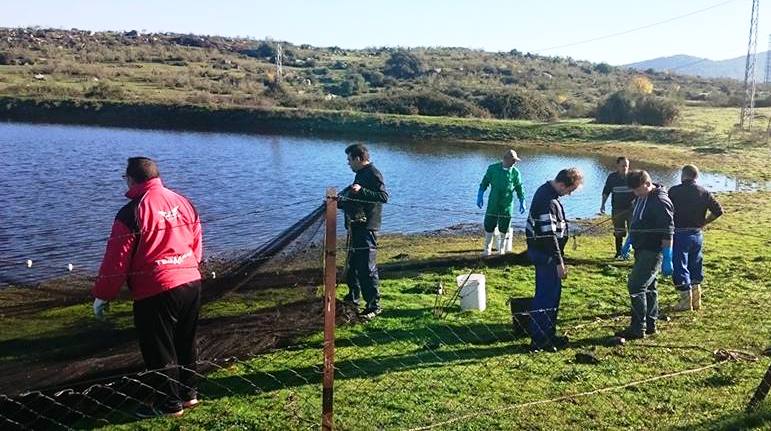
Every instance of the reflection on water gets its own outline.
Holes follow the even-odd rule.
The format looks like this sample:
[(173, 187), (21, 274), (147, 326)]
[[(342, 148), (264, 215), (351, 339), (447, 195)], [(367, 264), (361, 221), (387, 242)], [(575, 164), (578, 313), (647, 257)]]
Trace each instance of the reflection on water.
[[(20, 277), (27, 259), (46, 263), (48, 267), (63, 268), (72, 261), (77, 267), (93, 270), (98, 265), (114, 214), (125, 202), (125, 183), (121, 177), (127, 156), (145, 155), (159, 160), (162, 176), (166, 185), (193, 199), (204, 220), (228, 219), (204, 224), (206, 253), (210, 256), (234, 250), (254, 248), (288, 226), (321, 202), (326, 186), (345, 187), (353, 178), (345, 159), (344, 148), (352, 142), (343, 140), (208, 133), (201, 133), (5, 123), (0, 124), (0, 158), (3, 162), (0, 185), (0, 282)], [(476, 190), (487, 165), (499, 159), (504, 147), (438, 142), (394, 142), (368, 141), (375, 165), (382, 171), (393, 202), (384, 209), (383, 231), (388, 232), (417, 232), (437, 229), (458, 223), (481, 222), (481, 216), (475, 205)], [(518, 166), (523, 175), (528, 202), (534, 190), (564, 167), (576, 166), (585, 173), (586, 185), (564, 201), (570, 218), (593, 216), (599, 208), (603, 183), (614, 163), (614, 159), (534, 152), (518, 151), (523, 160)], [(700, 182), (713, 191), (734, 190), (748, 186), (726, 176), (706, 173)], [(632, 160), (632, 168), (648, 168), (657, 182), (670, 186), (680, 181), (678, 171), (651, 167)], [(306, 203), (282, 209), (282, 204), (302, 200)], [(512, 222), (520, 229), (525, 221), (519, 215)], [(269, 213), (249, 214), (267, 208), (276, 208)]]

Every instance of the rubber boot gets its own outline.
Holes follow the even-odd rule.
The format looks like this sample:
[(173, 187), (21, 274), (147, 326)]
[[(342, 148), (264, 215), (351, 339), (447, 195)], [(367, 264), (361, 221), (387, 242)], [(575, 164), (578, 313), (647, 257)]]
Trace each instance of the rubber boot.
[(497, 250), (499, 255), (504, 255), (506, 252), (506, 241), (507, 235), (503, 233), (501, 233), (498, 238), (497, 245), (498, 243), (498, 248)]
[(493, 241), (494, 237), (494, 233), (490, 232), (485, 232), (484, 245), (482, 256), (487, 256), (491, 255), (492, 251)]
[(700, 284), (693, 284), (691, 292), (691, 304), (693, 310), (699, 310), (701, 307), (701, 289)]
[(513, 229), (509, 229), (506, 234), (504, 244), (504, 252), (507, 253), (511, 253), (513, 249)]
[(692, 299), (691, 290), (686, 291), (678, 291), (680, 296), (680, 300), (674, 305), (673, 310), (676, 311), (692, 311)]

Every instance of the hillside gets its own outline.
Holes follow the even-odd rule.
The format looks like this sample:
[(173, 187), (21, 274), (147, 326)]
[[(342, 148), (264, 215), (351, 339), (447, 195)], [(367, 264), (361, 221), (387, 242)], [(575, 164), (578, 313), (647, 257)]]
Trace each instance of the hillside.
[[(665, 72), (669, 71), (684, 75), (699, 76), (709, 78), (728, 78), (743, 81), (745, 73), (746, 55), (724, 60), (715, 60), (685, 55), (666, 56), (634, 63), (623, 66), (641, 71), (651, 69), (658, 72)], [(761, 83), (765, 78), (767, 52), (758, 52), (757, 57), (756, 69), (757, 73), (756, 77)]]
[[(273, 41), (165, 33), (111, 32), (26, 28), (22, 29), (0, 29), (0, 96), (41, 99), (102, 100), (131, 102), (239, 107), (293, 107), (442, 116), (547, 120), (586, 116), (606, 94), (626, 86), (638, 72), (569, 58), (537, 56), (516, 51), (495, 53), (459, 48), (377, 48), (354, 50), (282, 43), (283, 75), (277, 77), (275, 62), (278, 44)], [(740, 85), (734, 80), (717, 80), (660, 73), (646, 74), (654, 84), (654, 93), (685, 99), (699, 98), (715, 105), (729, 105), (739, 100)]]

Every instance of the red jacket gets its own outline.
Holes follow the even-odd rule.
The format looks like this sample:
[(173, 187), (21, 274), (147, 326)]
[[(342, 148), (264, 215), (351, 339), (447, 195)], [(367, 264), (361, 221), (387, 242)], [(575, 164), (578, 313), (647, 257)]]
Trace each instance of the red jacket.
[(92, 296), (105, 300), (115, 299), (125, 281), (135, 301), (147, 298), (201, 278), (198, 266), (202, 258), (202, 236), (200, 219), (194, 206), (184, 197), (164, 187), (159, 177), (132, 186), (125, 195), (132, 200), (120, 210), (115, 219), (98, 276), (92, 291)]

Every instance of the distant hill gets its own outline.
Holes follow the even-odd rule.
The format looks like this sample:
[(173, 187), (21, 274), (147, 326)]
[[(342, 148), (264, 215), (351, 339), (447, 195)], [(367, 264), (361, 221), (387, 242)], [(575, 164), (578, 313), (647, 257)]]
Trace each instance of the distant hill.
[[(548, 57), (518, 51), (494, 52), (451, 47), (409, 48), (380, 47), (354, 50), (275, 41), (188, 34), (71, 30), (32, 28), (0, 28), (0, 97), (65, 100), (91, 100), (217, 107), (241, 107), (256, 108), (293, 107), (419, 115), (538, 120), (591, 116), (599, 101), (615, 91), (626, 88), (641, 73), (627, 68), (563, 57)], [(644, 74), (653, 84), (652, 94), (698, 101), (715, 106), (738, 106), (741, 100), (741, 84), (737, 81), (656, 72)], [(277, 72), (276, 59), (281, 58), (281, 74)]]
[[(730, 59), (717, 61), (703, 58), (686, 55), (676, 55), (674, 56), (657, 58), (629, 64), (624, 66), (634, 69), (642, 71), (650, 69), (660, 72), (672, 71), (678, 74), (698, 76), (710, 78), (731, 78), (743, 81), (745, 72), (746, 55)], [(761, 81), (765, 79), (766, 58), (767, 52), (761, 52), (757, 54), (756, 73), (756, 78)]]

